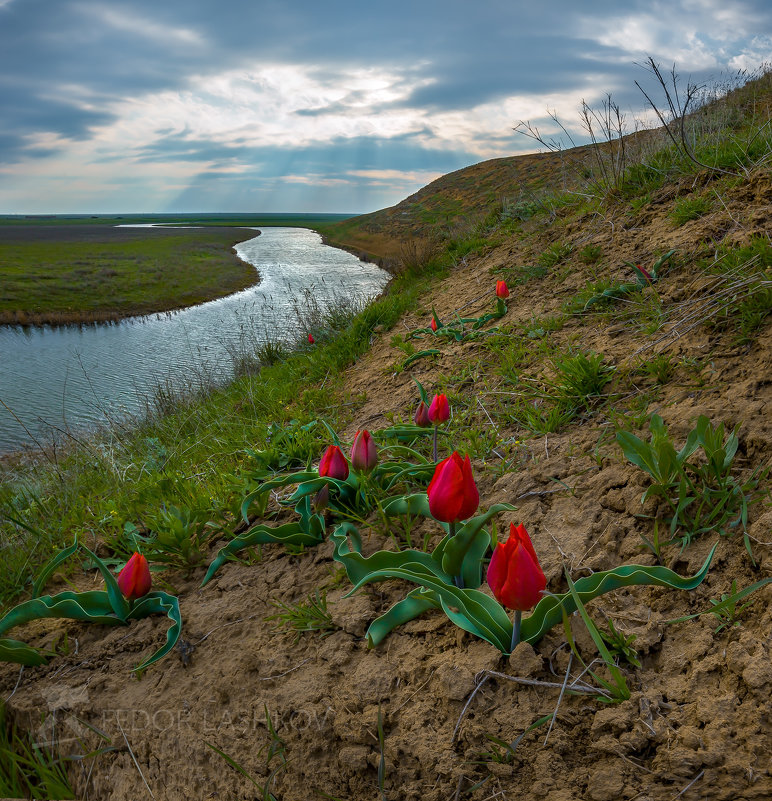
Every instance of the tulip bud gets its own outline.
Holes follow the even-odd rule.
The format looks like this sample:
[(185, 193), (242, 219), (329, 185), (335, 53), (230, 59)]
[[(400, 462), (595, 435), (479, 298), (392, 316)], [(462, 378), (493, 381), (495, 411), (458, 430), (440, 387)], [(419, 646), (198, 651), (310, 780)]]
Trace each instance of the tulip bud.
[(434, 396), (428, 410), (428, 415), (430, 422), (436, 426), (447, 421), (450, 416), (449, 404), (446, 395), (442, 394), (438, 394)]
[(487, 582), (491, 588), (496, 599), (505, 607), (519, 611), (527, 611), (537, 604), (543, 596), (543, 592), (546, 587), (546, 579), (540, 565), (527, 531), (522, 524), (516, 527), (513, 522), (510, 526), (510, 535), (506, 542), (498, 544), (493, 553), (487, 572)]
[(496, 291), (495, 293), (497, 297), (503, 300), (507, 299), (510, 294), (506, 282), (503, 280), (498, 280), (496, 286)]
[(129, 600), (135, 600), (144, 596), (151, 590), (151, 576), (147, 560), (142, 554), (135, 552), (118, 575), (117, 581), (120, 591)]
[(414, 422), (417, 426), (426, 427), (430, 427), (432, 424), (428, 414), (428, 408), (425, 402), (422, 399), (419, 403), (414, 415)]
[(650, 283), (653, 281), (651, 274), (644, 268), (639, 264), (636, 264), (635, 267), (638, 272)]
[(322, 512), (328, 507), (330, 495), (329, 489), (329, 485), (326, 484), (320, 488), (316, 494), (312, 503), (315, 511), (318, 513)]
[(433, 317), (430, 323), (430, 326), (433, 332), (436, 332), (438, 328), (437, 320)]
[(367, 430), (356, 431), (356, 433), (350, 454), (352, 467), (358, 472), (364, 473), (368, 473), (374, 468), (378, 461), (376, 445), (375, 441)]
[(471, 517), (477, 509), (479, 502), (479, 495), (473, 476), (469, 457), (465, 456), (463, 460), (455, 450), (450, 456), (438, 464), (427, 490), (430, 512), (435, 519), (443, 522), (452, 523)]
[(320, 476), (324, 476), (340, 480), (345, 480), (349, 474), (349, 467), (345, 457), (338, 446), (334, 445), (330, 445), (325, 451), (321, 458), (318, 471)]
[(315, 342), (315, 340), (313, 336), (309, 332), (308, 337), (308, 343), (310, 344), (314, 344)]

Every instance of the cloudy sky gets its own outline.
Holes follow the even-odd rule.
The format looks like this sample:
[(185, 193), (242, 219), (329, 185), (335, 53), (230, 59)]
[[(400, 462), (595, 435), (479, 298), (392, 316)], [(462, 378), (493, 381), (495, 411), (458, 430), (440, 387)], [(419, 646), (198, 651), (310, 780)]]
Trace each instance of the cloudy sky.
[(475, 0), (356, 0), (0, 0), (0, 213), (222, 211), (365, 212), (393, 204), (441, 174), (489, 158), (533, 151), (534, 143), (512, 131), (519, 120), (531, 120), (547, 131), (546, 109), (553, 109), (580, 138), (577, 110), (581, 99), (596, 105), (610, 91), (631, 119), (643, 115), (644, 101), (633, 82), (650, 80), (639, 64), (649, 55), (697, 81), (716, 79), (726, 70), (753, 69), (772, 57), (772, 18), (768, 0)]

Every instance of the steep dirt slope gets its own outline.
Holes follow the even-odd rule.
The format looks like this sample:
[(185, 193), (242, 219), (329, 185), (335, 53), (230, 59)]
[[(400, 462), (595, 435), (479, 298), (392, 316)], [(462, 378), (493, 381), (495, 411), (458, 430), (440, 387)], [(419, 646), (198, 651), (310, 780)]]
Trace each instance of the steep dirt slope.
[[(642, 586), (616, 591), (590, 604), (595, 620), (611, 619), (634, 642), (642, 667), (621, 663), (632, 696), (613, 706), (592, 695), (560, 694), (567, 669), (574, 678), (582, 672), (559, 625), (534, 647), (522, 644), (509, 660), (433, 611), (396, 630), (376, 649), (367, 649), (363, 636), (368, 623), (406, 593), (400, 581), (372, 585), (348, 599), (328, 543), (296, 556), (269, 545), (256, 565), (229, 564), (201, 591), (202, 572), (170, 578), (184, 609), (186, 647), (135, 679), (127, 672), (163, 638), (163, 624), (153, 617), (118, 631), (53, 622), (34, 626), (24, 637), (50, 645), (66, 632), (70, 651), (42, 669), (2, 669), (2, 689), (15, 716), (37, 730), (100, 743), (81, 720), (109, 735), (116, 750), (72, 767), (81, 798), (238, 799), (266, 797), (208, 746), (228, 754), (277, 799), (517, 799), (521, 801), (755, 799), (772, 798), (772, 688), (770, 587), (755, 592), (737, 624), (721, 628), (712, 614), (679, 624), (668, 621), (709, 608), (711, 600), (772, 575), (772, 513), (767, 502), (751, 506), (748, 527), (754, 566), (739, 536), (701, 535), (688, 548), (667, 547), (663, 561), (684, 576), (697, 572), (714, 542), (720, 540), (710, 575), (692, 594)], [(429, 391), (446, 386), (455, 410), (450, 439), (461, 448), (474, 435), (492, 443), (474, 463), (483, 507), (505, 500), (519, 509), (499, 516), (500, 533), (513, 521), (527, 525), (552, 591), (565, 590), (564, 568), (576, 577), (624, 563), (655, 564), (641, 537), (652, 537), (651, 504), (640, 506), (647, 476), (624, 459), (612, 436), (623, 417), (638, 434), (651, 413), (662, 415), (676, 443), (682, 443), (700, 413), (739, 431), (738, 469), (745, 474), (772, 463), (772, 343), (770, 319), (742, 345), (734, 328), (709, 325), (710, 301), (738, 278), (695, 271), (695, 261), (722, 245), (767, 235), (772, 217), (772, 184), (766, 171), (727, 187), (700, 176), (697, 186), (721, 194), (709, 213), (678, 228), (670, 217), (675, 193), (691, 191), (691, 186), (665, 188), (636, 214), (624, 205), (581, 217), (534, 218), (484, 252), (468, 255), (400, 326), (375, 338), (371, 352), (348, 371), (347, 386), (354, 404), (350, 430), (383, 428), (392, 417), (410, 419), (416, 398), (414, 375)], [(534, 435), (517, 421), (518, 400), (530, 384), (554, 374), (549, 354), (571, 349), (603, 354), (618, 376), (598, 401), (557, 433)], [(507, 276), (512, 290), (508, 312), (497, 324), (512, 343), (527, 342), (537, 356), (506, 375), (507, 345), (490, 348), (485, 340), (432, 343), (441, 353), (402, 369), (405, 354), (391, 338), (426, 325), (433, 305), (442, 320), (489, 311), (496, 277)], [(647, 265), (673, 247), (678, 252), (658, 284), (642, 292), (640, 307), (619, 302), (604, 313), (571, 315), (551, 333), (547, 323), (595, 277), (630, 280), (629, 261)], [(324, 638), (278, 631), (264, 618), (277, 612), (273, 602), (296, 603), (323, 586), (337, 631)], [(574, 249), (542, 274), (523, 270), (558, 241)], [(657, 353), (672, 357), (672, 374), (660, 384), (639, 365)], [(596, 652), (578, 619), (572, 626), (588, 663)], [(589, 265), (579, 257), (589, 244), (603, 255)], [(370, 532), (365, 551), (391, 544)], [(557, 709), (553, 727), (528, 728)], [(661, 323), (651, 331), (650, 310), (661, 303)], [(509, 759), (493, 739), (519, 745)], [(413, 533), (418, 540), (432, 528), (424, 522)], [(479, 687), (482, 670), (497, 672)], [(383, 758), (382, 793), (377, 775)], [(546, 339), (552, 351), (537, 351)]]

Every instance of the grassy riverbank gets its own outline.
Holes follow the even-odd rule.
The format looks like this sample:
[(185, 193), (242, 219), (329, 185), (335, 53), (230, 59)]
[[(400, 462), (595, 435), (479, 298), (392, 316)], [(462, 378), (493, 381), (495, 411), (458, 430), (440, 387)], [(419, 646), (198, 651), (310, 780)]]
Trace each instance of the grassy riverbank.
[[(254, 267), (237, 258), (233, 245), (257, 235), (253, 228), (261, 226), (305, 227), (323, 231), (327, 226), (345, 219), (346, 215), (271, 214), (241, 215), (132, 215), (24, 217), (0, 216), (0, 324), (40, 325), (114, 321), (124, 317), (178, 309), (225, 296), (255, 284), (259, 277)], [(172, 229), (125, 228), (118, 225), (160, 223), (204, 227)]]
[(172, 310), (224, 296), (254, 284), (258, 278), (255, 268), (239, 259), (233, 250), (234, 245), (254, 235), (254, 231), (243, 229), (210, 228), (185, 230), (128, 229), (73, 225), (64, 227), (48, 226), (0, 227), (0, 324), (59, 324), (113, 320), (127, 316)]

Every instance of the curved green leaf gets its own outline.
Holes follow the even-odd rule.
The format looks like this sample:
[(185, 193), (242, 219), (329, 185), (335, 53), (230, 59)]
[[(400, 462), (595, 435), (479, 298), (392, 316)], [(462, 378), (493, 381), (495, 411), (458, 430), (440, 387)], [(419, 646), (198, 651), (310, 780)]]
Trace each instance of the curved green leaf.
[(217, 555), (210, 565), (200, 586), (205, 586), (224, 563), (241, 550), (260, 544), (276, 543), (288, 545), (307, 546), (315, 545), (322, 541), (323, 536), (308, 532), (302, 522), (291, 522), (274, 528), (263, 525), (258, 525), (241, 535), (235, 538), (218, 551)]
[(167, 633), (166, 643), (149, 658), (132, 670), (137, 671), (143, 670), (166, 655), (176, 644), (180, 636), (182, 628), (182, 622), (178, 598), (157, 590), (146, 595), (135, 602), (129, 614), (129, 619), (140, 619), (153, 614), (164, 614), (173, 622)]
[(14, 627), (42, 618), (67, 618), (111, 625), (124, 624), (125, 620), (115, 615), (110, 598), (105, 591), (76, 592), (67, 591), (51, 596), (42, 596), (20, 603), (8, 612), (0, 621), (0, 634)]
[(417, 360), (424, 357), (428, 356), (439, 355), (441, 350), (435, 349), (427, 349), (416, 353), (407, 358), (403, 363), (402, 367), (407, 368), (411, 364)]
[[(480, 585), (480, 560), (487, 549), (487, 546), (480, 551), (481, 543), (479, 535), (483, 527), (493, 516), (502, 511), (516, 511), (517, 507), (507, 503), (493, 504), (485, 513), (471, 518), (457, 530), (456, 534), (446, 542), (442, 555), (442, 567), (449, 574), (455, 576), (467, 572), (477, 579), (471, 579), (469, 586), (476, 587)], [(467, 555), (473, 543), (477, 543), (474, 553), (478, 555), (476, 565), (466, 564)], [(489, 544), (490, 538), (486, 531), (486, 536)]]
[(34, 648), (22, 642), (5, 638), (0, 639), (0, 661), (32, 666), (42, 665), (47, 663), (47, 657)]
[(102, 560), (86, 546), (80, 546), (90, 557), (102, 575), (105, 582), (105, 589), (111, 604), (112, 609), (115, 615), (122, 620), (125, 620), (129, 612), (129, 604), (119, 587), (116, 578)]
[(261, 495), (273, 489), (286, 486), (292, 484), (300, 484), (304, 482), (315, 478), (319, 478), (318, 472), (306, 470), (278, 477), (262, 483), (254, 490), (246, 495), (241, 505), (241, 515), (245, 522), (249, 523), (248, 511), (253, 502)]
[(361, 538), (355, 526), (350, 523), (342, 523), (330, 534), (335, 546), (333, 558), (345, 567), (348, 577), (354, 586), (349, 595), (364, 584), (393, 577), (393, 571), (406, 570), (413, 568), (428, 570), (448, 582), (452, 578), (443, 572), (439, 563), (430, 554), (413, 549), (408, 549), (401, 551), (379, 551), (369, 557), (361, 556)]
[(44, 587), (55, 570), (60, 565), (78, 549), (78, 541), (76, 536), (74, 544), (62, 550), (51, 559), (43, 568), (37, 578), (33, 586), (32, 593), (32, 597), (36, 598), (40, 596)]
[[(695, 588), (703, 581), (707, 574), (718, 543), (715, 543), (700, 570), (693, 577), (683, 577), (667, 568), (659, 566), (624, 565), (608, 571), (599, 572), (577, 580), (573, 585), (583, 604), (607, 592), (624, 587), (636, 585), (651, 585), (668, 587), (673, 589), (690, 590)], [(536, 606), (530, 616), (522, 621), (521, 639), (533, 643), (537, 642), (547, 631), (562, 620), (563, 608), (568, 615), (577, 609), (573, 596), (569, 593), (545, 596)]]
[(373, 647), (380, 643), (393, 629), (419, 616), (429, 609), (438, 607), (437, 602), (430, 598), (422, 595), (422, 588), (411, 591), (403, 600), (396, 603), (385, 613), (373, 621), (368, 628), (366, 635), (369, 645)]
[[(383, 511), (388, 516), (395, 516), (408, 514), (415, 515), (420, 515), (428, 518), (432, 517), (429, 507), (427, 492), (422, 492), (404, 496), (400, 496), (383, 503)], [(442, 524), (447, 531), (447, 524)]]

